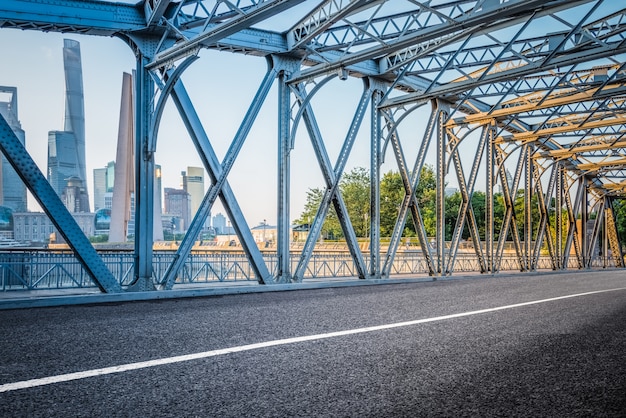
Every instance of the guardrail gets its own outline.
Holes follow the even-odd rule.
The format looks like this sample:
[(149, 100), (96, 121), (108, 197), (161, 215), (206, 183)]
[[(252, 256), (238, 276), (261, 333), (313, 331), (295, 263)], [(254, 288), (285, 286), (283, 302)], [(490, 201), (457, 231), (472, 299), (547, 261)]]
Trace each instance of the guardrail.
[[(13, 250), (0, 252), (0, 291), (72, 288), (94, 288), (94, 284), (71, 252), (33, 251), (17, 251)], [(201, 283), (257, 281), (249, 262), (243, 253), (229, 251), (227, 252), (192, 252), (179, 273), (177, 283)], [(357, 275), (356, 268), (349, 253), (314, 253), (305, 272), (305, 279), (318, 278), (353, 277)], [(102, 259), (122, 286), (129, 285), (133, 280), (134, 257), (132, 252), (100, 252)], [(421, 252), (397, 252), (390, 275), (423, 274), (428, 273), (427, 266)], [(166, 271), (173, 259), (175, 253), (168, 251), (154, 252), (154, 281), (157, 285), (162, 283)], [(459, 254), (456, 259), (454, 272), (474, 272), (479, 271), (478, 259), (472, 254)], [(516, 256), (504, 256), (500, 263), (500, 271), (510, 271), (521, 270)], [(614, 267), (613, 258), (597, 257), (592, 260), (593, 268)], [(277, 259), (275, 255), (265, 253), (264, 257), (270, 272), (276, 273)], [(538, 259), (537, 269), (552, 269), (550, 257), (543, 256)], [(578, 261), (572, 256), (568, 264), (569, 269), (578, 269)], [(299, 256), (294, 254), (292, 258), (292, 269), (296, 268)], [(364, 261), (369, 262), (367, 254)]]

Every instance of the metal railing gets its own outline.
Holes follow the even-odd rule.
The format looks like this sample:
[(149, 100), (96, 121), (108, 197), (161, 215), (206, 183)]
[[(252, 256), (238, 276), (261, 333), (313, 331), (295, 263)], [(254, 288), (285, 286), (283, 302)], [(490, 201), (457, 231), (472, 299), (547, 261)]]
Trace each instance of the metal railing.
[[(95, 288), (94, 284), (78, 261), (71, 252), (33, 251), (17, 251), (13, 250), (0, 252), (0, 291), (73, 288)], [(176, 283), (194, 284), (225, 282), (257, 281), (252, 268), (245, 254), (231, 251), (225, 252), (192, 252), (179, 272)], [(322, 278), (338, 278), (353, 277), (357, 275), (356, 267), (349, 253), (344, 252), (332, 253), (323, 252), (312, 255), (305, 273), (305, 279)], [(134, 257), (132, 252), (120, 251), (100, 252), (104, 262), (123, 287), (129, 285), (133, 280)], [(390, 275), (428, 274), (427, 264), (421, 252), (408, 251), (396, 253)], [(169, 251), (154, 251), (154, 281), (156, 286), (163, 282), (165, 273), (175, 254)], [(459, 254), (455, 259), (454, 273), (479, 272), (479, 262), (474, 254)], [(521, 271), (518, 258), (513, 255), (505, 255), (500, 261), (500, 271)], [(614, 259), (610, 257), (596, 257), (591, 260), (592, 268), (615, 267)], [(265, 253), (264, 258), (271, 273), (275, 273), (277, 266), (277, 255)], [(541, 256), (537, 263), (536, 269), (552, 269), (552, 260), (547, 256)], [(569, 257), (568, 269), (579, 269), (578, 260), (574, 257)], [(299, 255), (294, 253), (291, 260), (293, 270), (297, 266)], [(364, 259), (369, 262), (367, 254)]]

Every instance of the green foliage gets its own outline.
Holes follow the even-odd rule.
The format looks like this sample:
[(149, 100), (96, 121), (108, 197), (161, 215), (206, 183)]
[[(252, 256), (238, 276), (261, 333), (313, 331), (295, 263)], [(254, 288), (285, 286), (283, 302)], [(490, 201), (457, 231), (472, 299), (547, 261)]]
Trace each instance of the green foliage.
[(89, 237), (89, 241), (92, 243), (103, 243), (108, 242), (109, 235), (107, 234), (103, 234), (105, 235), (101, 235), (93, 236)]
[[(346, 206), (353, 227), (357, 237), (368, 237), (370, 222), (370, 179), (368, 169), (358, 167), (343, 176), (340, 182), (339, 189)], [(380, 209), (381, 213), (381, 235), (390, 236), (393, 232), (400, 207), (405, 196), (405, 191), (401, 176), (398, 172), (388, 172), (383, 175), (380, 185), (381, 195)], [(420, 206), (426, 208), (427, 213), (434, 212), (434, 200), (436, 183), (433, 168), (427, 165), (422, 170), (416, 193)], [(325, 193), (325, 189), (314, 188), (308, 190), (305, 206), (299, 218), (293, 222), (297, 224), (311, 224), (315, 218)], [(324, 222), (322, 229), (322, 237), (326, 239), (343, 239), (343, 232), (333, 205), (331, 205)], [(403, 232), (403, 236), (415, 236), (415, 228), (411, 217), (409, 215)]]
[[(369, 237), (370, 191), (368, 170), (359, 167), (344, 175), (340, 183), (339, 188), (348, 211), (349, 216), (357, 237)], [(405, 198), (405, 189), (400, 173), (393, 171), (383, 174), (380, 183), (380, 219), (381, 237), (388, 237), (392, 235), (396, 226), (399, 210)], [(415, 194), (419, 206), (427, 236), (432, 237), (436, 232), (436, 179), (433, 167), (427, 164), (422, 170)], [(451, 240), (462, 202), (460, 191), (445, 197), (445, 240)], [(311, 224), (315, 218), (326, 189), (315, 188), (308, 191), (304, 209), (295, 224)], [(482, 191), (475, 191), (471, 198), (471, 206), (474, 213), (480, 239), (485, 240), (485, 231), (486, 193)], [(343, 232), (332, 204), (325, 218), (322, 230), (322, 237), (326, 239), (343, 239)], [(494, 240), (499, 239), (505, 212), (504, 199), (502, 193), (495, 193), (494, 198)], [(522, 240), (524, 232), (524, 190), (518, 190), (515, 195), (514, 206), (518, 231)], [(409, 211), (402, 233), (403, 237), (413, 237), (417, 235), (412, 216)], [(536, 194), (532, 201), (533, 237), (536, 236), (540, 215)], [(619, 224), (620, 236), (626, 238), (626, 205), (616, 205), (616, 214), (620, 209), (624, 216), (617, 216), (623, 223)], [(463, 226), (462, 238), (467, 239), (471, 236), (467, 224), (470, 218), (466, 217), (466, 222)], [(512, 239), (513, 228), (509, 228), (507, 239)], [(555, 216), (552, 210), (550, 216)]]
[(368, 236), (370, 219), (369, 220), (370, 206), (370, 180), (368, 170), (362, 167), (357, 167), (350, 172), (344, 175), (340, 183), (340, 189), (346, 205), (347, 210), (355, 232), (358, 237), (363, 237)]

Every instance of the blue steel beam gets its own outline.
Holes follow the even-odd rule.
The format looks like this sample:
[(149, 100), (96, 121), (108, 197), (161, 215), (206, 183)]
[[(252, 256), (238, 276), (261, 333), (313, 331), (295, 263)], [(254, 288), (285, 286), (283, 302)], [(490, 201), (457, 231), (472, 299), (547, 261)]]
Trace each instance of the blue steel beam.
[(303, 46), (316, 37), (327, 30), (337, 22), (352, 14), (359, 12), (365, 9), (385, 2), (387, 0), (326, 0), (299, 22), (291, 29), (286, 33), (290, 51)]
[[(194, 243), (198, 236), (213, 205), (220, 193), (236, 159), (261, 108), (278, 73), (278, 69), (272, 68), (266, 75), (259, 88), (232, 142), (221, 166), (221, 172), (216, 182), (210, 186), (175, 255), (174, 260), (170, 265), (164, 277), (164, 288), (169, 290), (173, 287), (178, 273), (192, 249)], [(261, 283), (265, 283), (268, 277), (257, 277)]]
[(66, 241), (85, 270), (102, 292), (114, 293), (122, 291), (119, 283), (108, 269), (96, 251), (46, 179), (1, 114), (0, 116), (0, 149), (48, 216), (56, 228)]
[(434, 88), (428, 94), (419, 91), (392, 98), (381, 104), (383, 108), (403, 105), (432, 98), (458, 95), (483, 85), (487, 86), (518, 79), (532, 74), (536, 74), (557, 68), (601, 59), (626, 53), (626, 40), (612, 43), (604, 44), (588, 49), (567, 52), (560, 54), (547, 64), (537, 62), (511, 69), (493, 73), (479, 79), (467, 79), (462, 81), (446, 83)]
[(67, 32), (91, 35), (111, 36), (117, 33), (142, 30), (146, 25), (145, 18), (140, 7), (128, 4), (89, 0), (1, 0), (0, 5), (0, 28), (7, 27), (55, 32)]
[(153, 26), (159, 23), (165, 12), (167, 8), (172, 2), (171, 0), (144, 0), (144, 7), (146, 18), (146, 26)]
[(138, 53), (135, 86), (135, 145), (135, 229), (134, 233), (135, 257), (133, 290), (143, 291), (154, 290), (152, 261), (153, 257), (154, 207), (154, 176), (155, 171), (154, 150), (150, 149), (150, 144), (154, 143), (152, 136), (152, 128), (150, 124), (153, 116), (153, 110), (151, 105), (154, 88), (154, 83), (149, 73), (145, 68), (148, 58)]
[(369, 60), (375, 60), (380, 63), (387, 57), (403, 51), (402, 59), (408, 62), (416, 58), (415, 51), (408, 53), (407, 49), (415, 49), (417, 54), (422, 54), (424, 50), (435, 51), (440, 45), (448, 43), (452, 39), (456, 39), (460, 31), (467, 36), (495, 23), (499, 25), (508, 19), (513, 19), (509, 24), (513, 24), (535, 13), (550, 10), (559, 10), (567, 7), (567, 4), (582, 3), (591, 0), (556, 0), (552, 1), (538, 0), (512, 0), (496, 7), (481, 9), (470, 12), (456, 19), (449, 19), (437, 24), (430, 25), (407, 35), (402, 33), (395, 39), (352, 53), (344, 53), (336, 60), (329, 62), (324, 62), (303, 70), (289, 81), (293, 84), (298, 83), (342, 68), (346, 68), (354, 64)]
[(228, 181), (222, 178), (222, 168), (206, 133), (182, 82), (177, 82), (171, 94), (172, 98), (202, 160), (205, 168), (215, 184), (219, 181), (223, 181), (220, 192), (220, 198), (224, 208), (232, 222), (245, 253), (250, 261), (251, 267), (260, 283), (272, 283), (273, 279), (256, 244)]
[(163, 51), (159, 52), (151, 63), (147, 65), (148, 70), (160, 67), (194, 53), (201, 47), (206, 47), (211, 46), (221, 40), (283, 11), (295, 6), (305, 0), (274, 0), (263, 2), (232, 19), (222, 23), (218, 24), (199, 33), (192, 38), (184, 40)]
[[(372, 93), (368, 86), (363, 92), (334, 168), (332, 166), (310, 103), (313, 94), (307, 95), (302, 85), (295, 93), (300, 104), (304, 121), (316, 156), (326, 183), (326, 190), (318, 208), (315, 218), (311, 226), (297, 266), (294, 275), (295, 281), (301, 282), (320, 234), (332, 201), (346, 239), (346, 243), (354, 261), (357, 272), (359, 278), (363, 279), (367, 277), (367, 269), (344, 201), (339, 188), (340, 180), (365, 114)], [(294, 137), (295, 131), (290, 134)]]

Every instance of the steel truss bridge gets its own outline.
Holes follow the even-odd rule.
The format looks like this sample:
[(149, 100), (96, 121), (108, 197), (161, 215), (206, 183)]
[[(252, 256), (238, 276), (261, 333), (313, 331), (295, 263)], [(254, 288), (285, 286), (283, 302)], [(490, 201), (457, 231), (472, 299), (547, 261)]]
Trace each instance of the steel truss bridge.
[[(618, 239), (613, 203), (626, 191), (626, 33), (626, 7), (618, 0), (327, 0), (315, 1), (293, 0), (145, 0), (135, 4), (88, 0), (3, 0), (0, 4), (0, 26), (4, 30), (21, 29), (123, 38), (136, 57), (136, 148), (135, 157), (136, 223), (132, 279), (121, 283), (81, 231), (7, 124), (0, 117), (0, 147), (68, 243), (87, 274), (103, 292), (173, 288), (213, 205), (219, 197), (235, 229), (253, 277), (261, 284), (301, 282), (308, 269), (325, 219), (332, 205), (342, 226), (355, 277), (380, 279), (390, 277), (408, 217), (416, 226), (424, 268), (431, 276), (444, 276), (460, 270), (459, 248), (464, 228), (471, 236), (477, 269), (485, 274), (501, 270), (506, 239), (512, 240), (516, 267), (523, 271), (535, 271), (542, 256), (550, 269), (591, 268), (597, 246), (612, 257), (611, 265), (623, 267), (624, 259)], [(156, 279), (153, 244), (154, 160), (161, 116), (167, 101), (174, 102), (212, 182), (184, 240)], [(204, 48), (268, 59), (268, 69), (223, 159), (219, 159), (203, 126), (214, 121), (201, 121), (180, 76), (199, 58), (199, 51)], [(277, 189), (278, 237), (271, 268), (255, 241), (227, 178), (273, 85), (278, 85)], [(294, 261), (290, 246), (290, 155), (298, 128), (306, 131), (325, 183), (324, 195), (307, 239)], [(339, 185), (358, 132), (369, 128), (371, 209), (369, 250), (360, 248)], [(314, 95), (350, 78), (361, 78), (363, 88), (334, 164), (315, 115)], [(380, 214), (380, 169), (385, 157), (396, 162), (405, 192), (390, 241), (381, 251)], [(416, 191), (427, 156), (436, 160), (436, 235), (430, 246)], [(445, 243), (445, 184), (454, 177), (463, 197), (450, 241)], [(479, 177), (486, 183), (485, 232), (480, 234), (471, 200)], [(402, 129), (420, 109), (429, 113), (418, 132)], [(494, 221), (495, 190), (501, 190), (505, 211), (501, 226)], [(287, 31), (266, 29), (281, 17), (293, 23)], [(523, 210), (515, 206), (516, 191), (524, 190)], [(370, 128), (360, 126), (369, 114)], [(531, 217), (538, 208), (539, 220)]]

